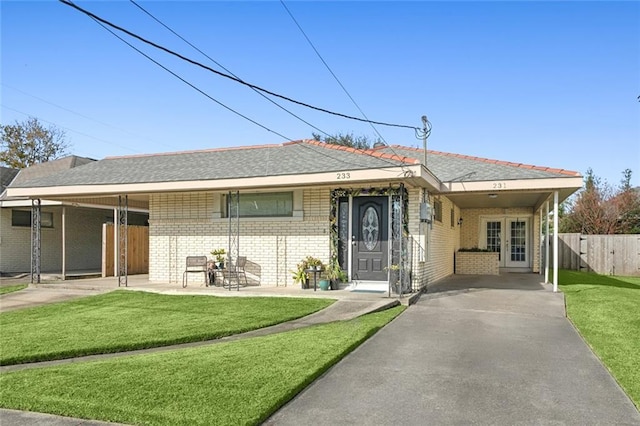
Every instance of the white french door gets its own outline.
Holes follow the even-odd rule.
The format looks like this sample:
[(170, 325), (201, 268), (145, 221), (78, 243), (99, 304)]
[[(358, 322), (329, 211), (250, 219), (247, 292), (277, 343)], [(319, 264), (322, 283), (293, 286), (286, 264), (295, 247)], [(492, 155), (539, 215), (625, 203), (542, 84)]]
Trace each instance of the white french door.
[(479, 246), (499, 253), (500, 267), (513, 268), (530, 268), (530, 231), (529, 218), (495, 217), (497, 218), (484, 218), (482, 221), (482, 228), (480, 237)]

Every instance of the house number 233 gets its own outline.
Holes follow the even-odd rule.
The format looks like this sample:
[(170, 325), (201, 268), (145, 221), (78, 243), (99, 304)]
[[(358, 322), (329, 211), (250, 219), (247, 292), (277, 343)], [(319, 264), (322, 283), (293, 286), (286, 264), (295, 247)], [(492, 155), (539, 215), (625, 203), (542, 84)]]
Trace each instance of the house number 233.
[(346, 180), (351, 178), (349, 177), (351, 177), (349, 172), (340, 172), (336, 174), (336, 179), (339, 180)]

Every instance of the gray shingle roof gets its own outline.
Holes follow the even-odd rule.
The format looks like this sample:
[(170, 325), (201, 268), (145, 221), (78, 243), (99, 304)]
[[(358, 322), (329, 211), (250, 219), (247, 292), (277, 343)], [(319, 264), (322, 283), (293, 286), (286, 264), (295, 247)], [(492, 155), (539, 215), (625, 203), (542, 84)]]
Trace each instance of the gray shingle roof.
[(7, 186), (12, 182), (19, 171), (18, 169), (7, 168), (5, 167), (0, 167), (0, 193), (2, 193)]
[(42, 163), (38, 163), (20, 170), (18, 174), (11, 185), (13, 187), (30, 186), (31, 181), (36, 181), (44, 179), (50, 179), (58, 173), (67, 171), (76, 167), (95, 162), (93, 159), (73, 155)]
[[(419, 163), (423, 157), (423, 150), (395, 145), (364, 151), (313, 141), (297, 141), (278, 145), (271, 145), (120, 157), (112, 157), (97, 161), (75, 157), (42, 164), (23, 170), (13, 182), (11, 187), (36, 187), (174, 182), (295, 175), (350, 170), (374, 169)], [(510, 180), (580, 176), (575, 172), (499, 161), (441, 152), (428, 151), (427, 165), (434, 175), (443, 182), (466, 181)]]
[[(441, 182), (463, 181), (467, 182), (476, 181), (509, 180), (532, 179), (540, 178), (573, 177), (579, 176), (578, 172), (507, 162), (496, 160), (427, 150), (427, 167)], [(422, 162), (424, 158), (424, 150), (396, 145), (379, 148), (378, 151), (414, 158)]]
[(301, 141), (279, 145), (274, 145), (161, 154), (108, 158), (68, 170), (63, 173), (31, 179), (27, 181), (14, 183), (11, 187), (32, 187), (170, 182), (225, 179), (307, 174), (345, 170), (370, 169), (398, 166), (405, 163), (414, 164), (415, 160), (409, 158), (403, 159), (388, 154), (359, 151), (353, 149), (311, 141)]

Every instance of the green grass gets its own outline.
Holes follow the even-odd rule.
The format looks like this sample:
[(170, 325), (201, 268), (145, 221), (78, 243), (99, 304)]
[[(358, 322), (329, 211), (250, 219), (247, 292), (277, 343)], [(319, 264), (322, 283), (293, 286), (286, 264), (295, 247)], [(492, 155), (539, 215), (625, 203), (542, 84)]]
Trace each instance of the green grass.
[(108, 353), (220, 338), (302, 317), (327, 307), (334, 301), (326, 299), (229, 297), (195, 296), (175, 296), (120, 290), (101, 295), (34, 308), (8, 312), (0, 314), (0, 364), (4, 365), (66, 358), (93, 354)]
[(633, 401), (636, 407), (640, 408), (640, 277), (618, 277), (604, 276), (560, 269), (558, 283), (565, 295), (568, 316), (593, 350), (611, 372), (621, 386)]
[(0, 287), (0, 295), (1, 295), (18, 291), (28, 287), (28, 285), (26, 284), (21, 284), (17, 285), (13, 285), (11, 286)]
[(75, 417), (133, 424), (176, 425), (198, 425), (259, 424), (344, 356), (398, 315), (405, 307), (398, 307), (364, 316), (348, 321), (340, 321), (267, 336), (167, 352), (118, 358), (100, 361), (18, 371), (0, 376), (0, 407), (42, 412)]

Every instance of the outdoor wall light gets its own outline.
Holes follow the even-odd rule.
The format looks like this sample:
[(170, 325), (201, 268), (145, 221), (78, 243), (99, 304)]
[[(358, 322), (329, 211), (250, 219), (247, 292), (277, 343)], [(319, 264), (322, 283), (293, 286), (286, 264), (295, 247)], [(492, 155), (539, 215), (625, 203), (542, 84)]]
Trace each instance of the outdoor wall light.
[(463, 218), (461, 217), (460, 217), (457, 222), (458, 226), (461, 226), (463, 222)]

